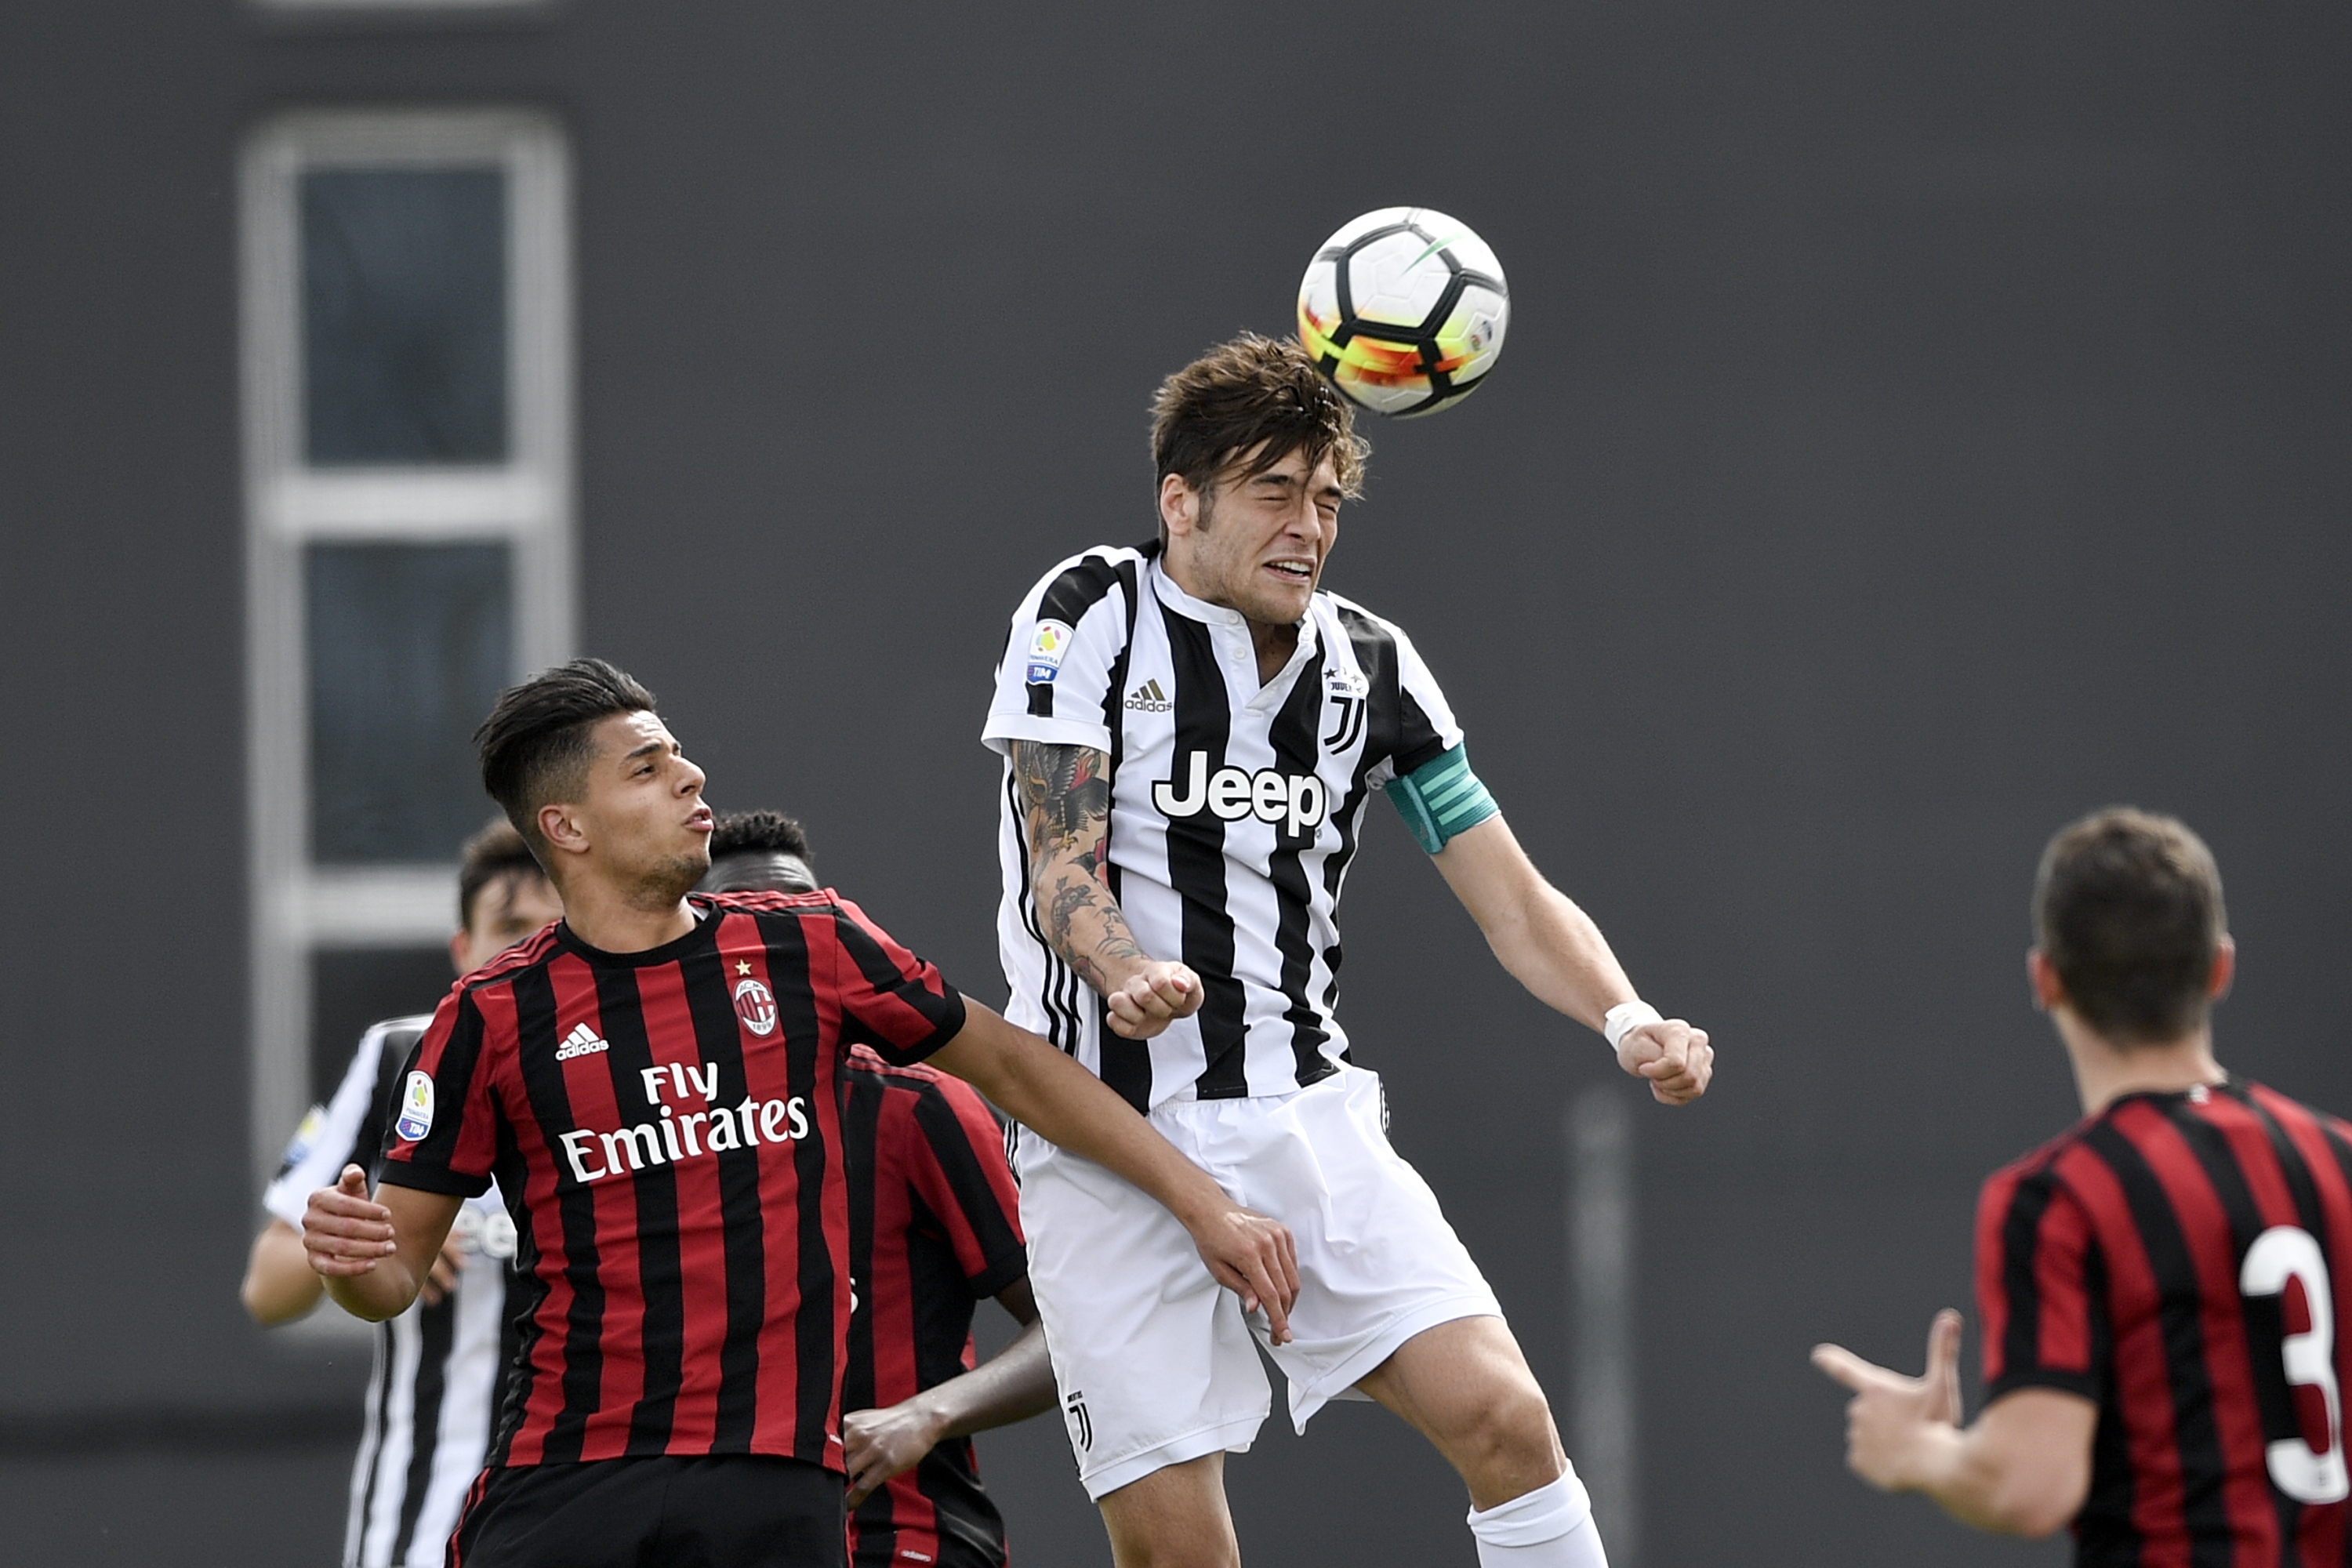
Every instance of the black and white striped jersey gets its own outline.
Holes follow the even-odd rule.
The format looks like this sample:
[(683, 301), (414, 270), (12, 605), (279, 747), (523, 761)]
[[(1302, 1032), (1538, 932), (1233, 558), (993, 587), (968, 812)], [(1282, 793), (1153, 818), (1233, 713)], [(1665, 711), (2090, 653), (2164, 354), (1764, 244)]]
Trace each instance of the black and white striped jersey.
[(1072, 1053), (1139, 1109), (1175, 1100), (1280, 1094), (1329, 1075), (1348, 1047), (1334, 1014), (1341, 954), (1335, 913), (1371, 793), (1463, 741), (1447, 702), (1409, 639), (1397, 626), (1327, 591), (1315, 594), (1294, 658), (1261, 688), (1251, 634), (1239, 613), (1192, 598), (1161, 570), (1157, 548), (1097, 547), (1060, 564), (1026, 595), (1013, 619), (982, 739), (1004, 753), (1015, 740), (1090, 747), (1109, 758), (1109, 883), (1139, 944), (1154, 957), (1182, 960), (1203, 979), (1202, 1008), (1150, 1041), (1129, 1041), (1105, 1030), (1100, 998), (1047, 948), (1031, 892), (1024, 816), (1008, 762), (1002, 798), (1000, 950), (1011, 991), (1007, 1015)]
[[(354, 1466), (342, 1562), (346, 1568), (439, 1568), (469, 1486), (481, 1469), (515, 1349), (507, 1312), (516, 1233), (496, 1186), (461, 1206), (452, 1232), (468, 1254), (457, 1290), (431, 1307), (421, 1303), (374, 1329), (375, 1360), (366, 1399), (362, 1442)], [(307, 1115), (264, 1199), (269, 1213), (299, 1229), (310, 1192), (333, 1183), (347, 1162), (374, 1173), (404, 1065), (431, 1020), (420, 1015), (380, 1022), (366, 1032), (333, 1099)]]

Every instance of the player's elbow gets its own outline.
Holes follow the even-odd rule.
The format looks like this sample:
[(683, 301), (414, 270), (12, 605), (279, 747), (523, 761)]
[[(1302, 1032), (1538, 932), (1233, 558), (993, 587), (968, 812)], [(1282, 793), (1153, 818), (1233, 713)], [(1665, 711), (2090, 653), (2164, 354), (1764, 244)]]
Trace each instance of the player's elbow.
[(2004, 1532), (2032, 1540), (2046, 1539), (2069, 1526), (2079, 1511), (2087, 1493), (2087, 1476), (2070, 1473), (2063, 1467), (2041, 1466), (2014, 1468), (1995, 1489), (1987, 1510), (1990, 1523)]
[(268, 1327), (285, 1321), (282, 1313), (275, 1310), (276, 1306), (254, 1272), (249, 1270), (241, 1282), (238, 1300), (247, 1314), (260, 1326)]
[(303, 1317), (317, 1304), (322, 1290), (322, 1281), (310, 1268), (298, 1232), (279, 1222), (274, 1222), (257, 1237), (239, 1291), (239, 1300), (248, 1315), (262, 1327), (277, 1326)]
[(2067, 1527), (2074, 1517), (2075, 1509), (2050, 1503), (2047, 1500), (2037, 1499), (2020, 1503), (2000, 1521), (2006, 1532), (2023, 1539), (2039, 1541), (2052, 1536)]
[(326, 1287), (323, 1293), (344, 1311), (364, 1321), (382, 1322), (400, 1315), (415, 1300), (417, 1291), (393, 1289), (381, 1299), (356, 1282), (370, 1276), (361, 1276), (352, 1280), (338, 1281)]

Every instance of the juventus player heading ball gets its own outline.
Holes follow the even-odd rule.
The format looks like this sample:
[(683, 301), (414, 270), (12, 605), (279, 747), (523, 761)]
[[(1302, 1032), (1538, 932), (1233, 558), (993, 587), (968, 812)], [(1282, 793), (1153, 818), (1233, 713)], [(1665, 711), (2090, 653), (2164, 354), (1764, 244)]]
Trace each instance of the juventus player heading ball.
[(1468, 1483), (1476, 1548), (1485, 1568), (1587, 1568), (1605, 1562), (1587, 1500), (1498, 1304), (1422, 1181), (1386, 1142), (1378, 1079), (1352, 1066), (1332, 1006), (1339, 947), (1334, 909), (1371, 793), (1385, 790), (1510, 973), (1549, 1005), (1605, 1034), (1623, 1068), (1677, 1106), (1705, 1091), (1713, 1062), (1706, 1034), (1642, 1004), (1593, 922), (1534, 869), (1468, 763), (1460, 727), (1404, 632), (1318, 584), (1366, 458), (1346, 405), (1297, 346), (1248, 335), (1214, 350), (1162, 384), (1152, 426), (1161, 538), (1144, 549), (1092, 548), (1050, 571), (1016, 612), (983, 738), (1005, 754), (1000, 937), (1015, 1019), (1075, 1054), (1244, 1204), (1285, 1219), (1296, 1232), (1300, 1287), (1285, 1337), (1224, 1304), (1180, 1230), (1125, 1181), (1075, 1152), (1024, 1136), (1021, 1162), (1033, 1279), (1080, 1470), (1122, 1564), (1225, 1564), (1239, 1560), (1222, 1487), (1223, 1454), (1247, 1448), (1270, 1405), (1253, 1330), (1286, 1373), (1297, 1426), (1333, 1397), (1374, 1398), (1427, 1436)]

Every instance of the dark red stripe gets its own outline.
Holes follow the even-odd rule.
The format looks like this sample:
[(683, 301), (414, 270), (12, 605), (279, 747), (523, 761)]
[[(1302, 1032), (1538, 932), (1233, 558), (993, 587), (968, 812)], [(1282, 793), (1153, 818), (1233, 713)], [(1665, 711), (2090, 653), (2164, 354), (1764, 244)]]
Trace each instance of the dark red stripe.
[(2176, 1409), (2157, 1268), (2149, 1255), (2120, 1175), (2096, 1153), (2079, 1142), (2060, 1154), (2055, 1169), (2091, 1222), (2106, 1270), (2115, 1348), (2112, 1399), (2128, 1439), (2127, 1458), (2134, 1482), (2128, 1529), (2146, 1544), (2140, 1568), (2186, 1568), (2190, 1561), (2182, 1525), (2184, 1478), (2175, 1427)]

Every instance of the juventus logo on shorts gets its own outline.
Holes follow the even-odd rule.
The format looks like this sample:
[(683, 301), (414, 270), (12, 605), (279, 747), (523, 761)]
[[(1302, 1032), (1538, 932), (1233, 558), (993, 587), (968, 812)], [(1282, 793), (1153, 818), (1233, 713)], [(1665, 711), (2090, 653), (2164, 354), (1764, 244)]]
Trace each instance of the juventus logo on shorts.
[(1090, 1450), (1092, 1438), (1091, 1421), (1083, 1399), (1083, 1391), (1070, 1393), (1066, 1401), (1066, 1407), (1075, 1442), (1082, 1451)]

